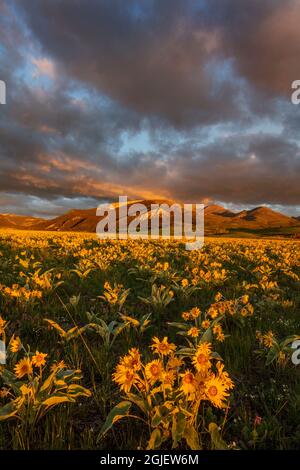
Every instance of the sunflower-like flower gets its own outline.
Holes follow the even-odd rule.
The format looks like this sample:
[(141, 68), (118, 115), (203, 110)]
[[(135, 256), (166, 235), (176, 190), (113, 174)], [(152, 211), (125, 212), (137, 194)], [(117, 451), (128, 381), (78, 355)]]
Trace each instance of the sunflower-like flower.
[(197, 371), (202, 372), (204, 372), (211, 367), (211, 344), (207, 342), (204, 342), (199, 345), (197, 349), (196, 353), (193, 359), (193, 363)]
[(133, 369), (133, 370), (137, 371), (141, 369), (141, 359), (139, 350), (136, 348), (131, 348), (128, 353), (127, 355), (122, 358), (120, 363), (129, 369)]
[(272, 331), (270, 331), (263, 335), (263, 343), (266, 347), (271, 348), (273, 346), (274, 342), (274, 335)]
[(196, 387), (197, 383), (194, 374), (189, 370), (188, 370), (181, 374), (182, 380), (180, 389), (185, 393), (183, 394), (189, 395), (194, 394), (196, 391)]
[(162, 375), (164, 371), (162, 362), (158, 359), (152, 361), (145, 366), (145, 372), (146, 378), (151, 382), (149, 383), (154, 384), (157, 380), (161, 380), (162, 379)]
[(0, 334), (1, 336), (4, 332), (5, 326), (7, 322), (0, 316)]
[(213, 319), (217, 317), (218, 316), (218, 312), (217, 308), (212, 306), (212, 307), (209, 308), (208, 313), (211, 317)]
[(234, 388), (234, 384), (232, 380), (230, 379), (229, 374), (225, 371), (224, 370), (224, 364), (222, 364), (219, 360), (216, 365), (218, 371), (218, 375), (221, 380), (227, 389), (232, 389)]
[(222, 408), (226, 407), (226, 405), (225, 401), (228, 397), (229, 393), (225, 385), (221, 379), (220, 377), (217, 377), (213, 375), (205, 384), (205, 393), (206, 397), (212, 404), (213, 405), (218, 408)]
[(218, 302), (222, 299), (222, 295), (219, 291), (215, 296), (215, 301)]
[(199, 317), (201, 313), (200, 309), (197, 307), (195, 307), (190, 310), (190, 314), (193, 319), (195, 319)]
[(241, 301), (245, 306), (249, 301), (249, 295), (246, 294), (241, 297)]
[(188, 321), (190, 318), (190, 313), (188, 312), (183, 312), (182, 314), (182, 318), (186, 321)]
[(165, 390), (172, 390), (173, 386), (176, 376), (175, 372), (173, 370), (169, 370), (167, 371), (163, 371), (162, 374), (162, 383)]
[(30, 359), (28, 358), (23, 358), (17, 363), (14, 369), (16, 377), (20, 379), (26, 375), (31, 375), (33, 371), (32, 367), (32, 363)]
[(21, 350), (22, 344), (19, 336), (15, 337), (13, 336), (10, 341), (10, 348), (11, 352), (16, 353)]
[(118, 364), (116, 368), (116, 372), (112, 375), (114, 382), (115, 382), (119, 385), (120, 389), (124, 391), (125, 393), (129, 393), (133, 385), (137, 383), (139, 379), (138, 376), (133, 369), (129, 369), (125, 366), (122, 364)]
[(37, 367), (41, 367), (45, 365), (46, 363), (45, 357), (46, 358), (48, 354), (42, 353), (38, 351), (37, 350), (35, 354), (32, 358), (32, 364), (36, 366)]
[(177, 369), (182, 366), (183, 362), (183, 360), (178, 357), (175, 356), (175, 355), (171, 355), (169, 359), (167, 365), (167, 369)]
[(187, 287), (189, 285), (189, 281), (185, 278), (181, 280), (181, 284), (183, 288)]
[(197, 327), (193, 327), (191, 328), (187, 331), (187, 335), (192, 337), (195, 338), (199, 336), (199, 329)]
[(213, 328), (213, 333), (217, 336), (217, 340), (221, 342), (223, 342), (225, 338), (225, 336), (224, 336), (222, 328), (220, 324), (216, 324)]
[(152, 342), (153, 340), (153, 344), (151, 345), (151, 349), (152, 349), (157, 353), (162, 356), (166, 356), (172, 354), (176, 349), (176, 348), (175, 344), (171, 343), (168, 342), (168, 338), (166, 337), (165, 336), (161, 342), (158, 337), (153, 337)]
[(201, 325), (203, 329), (207, 329), (209, 328), (211, 323), (210, 322), (209, 320), (203, 320), (201, 324)]

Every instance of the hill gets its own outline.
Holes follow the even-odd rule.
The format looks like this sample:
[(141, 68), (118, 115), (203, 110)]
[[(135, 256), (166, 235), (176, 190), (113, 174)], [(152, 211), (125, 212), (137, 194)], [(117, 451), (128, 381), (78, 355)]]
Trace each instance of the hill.
[(38, 218), (28, 216), (24, 216), (12, 214), (0, 214), (0, 228), (13, 228), (24, 229), (29, 228), (43, 220)]
[[(205, 218), (205, 231), (206, 235), (220, 235), (241, 233), (245, 236), (253, 234), (264, 235), (269, 235), (296, 236), (300, 231), (300, 222), (299, 218), (290, 217), (266, 207), (261, 206), (250, 210), (245, 210), (238, 212), (233, 212), (219, 205), (209, 205), (204, 208)], [(0, 227), (37, 230), (60, 231), (95, 232), (97, 224), (101, 218), (96, 215), (96, 208), (83, 210), (74, 209), (51, 220), (39, 219), (33, 217), (29, 217), (6, 214), (0, 215)], [(161, 200), (141, 200), (137, 201), (129, 201), (127, 209), (134, 203), (143, 203), (147, 208), (147, 215), (141, 215), (140, 220), (157, 215), (157, 211), (151, 210), (151, 204), (160, 204), (164, 203), (171, 204), (175, 201)], [(114, 204), (117, 214), (117, 225), (119, 220), (120, 208), (118, 203)], [(134, 217), (127, 217), (130, 222)], [(174, 218), (171, 215), (171, 224)]]

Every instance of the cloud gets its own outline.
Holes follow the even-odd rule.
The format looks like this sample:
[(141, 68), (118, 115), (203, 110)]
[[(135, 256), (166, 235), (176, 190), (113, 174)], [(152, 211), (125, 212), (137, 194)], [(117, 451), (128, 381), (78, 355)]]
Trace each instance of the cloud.
[(208, 26), (190, 11), (191, 2), (178, 0), (160, 2), (154, 1), (141, 3), (131, 0), (125, 3), (119, 0), (103, 1), (90, 0), (87, 8), (85, 2), (64, 2), (31, 0), (30, 5), (22, 2), (22, 6), (26, 11), (26, 17), (32, 31), (41, 43), (44, 51), (55, 59), (61, 68), (70, 76), (78, 79), (103, 92), (123, 105), (142, 114), (159, 116), (175, 125), (184, 126), (190, 123), (207, 123), (224, 119), (232, 119), (239, 111), (236, 97), (239, 93), (241, 84), (231, 76), (226, 77), (226, 63), (215, 61), (222, 53), (222, 36), (219, 26), (214, 27)]
[(197, 202), (207, 200), (236, 205), (267, 204), (294, 207), (300, 206), (299, 179), (300, 170), (299, 137), (300, 107), (292, 106), (289, 99), (290, 80), (300, 77), (298, 29), (299, 1), (247, 0), (243, 3), (232, 0), (198, 0), (100, 1), (32, 0), (25, 2), (4, 1), (1, 5), (5, 15), (0, 18), (0, 78), (7, 82), (7, 105), (0, 108), (0, 208), (16, 208), (18, 195), (21, 212), (54, 214), (70, 207), (96, 206), (99, 199), (112, 199), (123, 193), (133, 198), (158, 196)]

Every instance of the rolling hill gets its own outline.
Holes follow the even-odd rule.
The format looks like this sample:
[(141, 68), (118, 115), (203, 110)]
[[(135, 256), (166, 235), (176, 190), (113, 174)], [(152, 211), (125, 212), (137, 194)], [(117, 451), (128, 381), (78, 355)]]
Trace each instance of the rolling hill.
[[(205, 234), (210, 235), (234, 234), (238, 232), (252, 234), (256, 233), (260, 235), (268, 234), (285, 235), (293, 236), (300, 233), (300, 222), (299, 218), (290, 217), (263, 206), (255, 208), (251, 210), (245, 210), (238, 212), (233, 212), (219, 205), (209, 205), (204, 208), (205, 218)], [(96, 215), (96, 209), (79, 210), (75, 209), (50, 220), (7, 214), (0, 215), (0, 227), (5, 228), (27, 229), (36, 230), (61, 231), (95, 232), (97, 224), (101, 218)], [(162, 200), (142, 200), (138, 201), (128, 201), (128, 208), (134, 203), (138, 202), (144, 204), (147, 208), (147, 215), (141, 215), (140, 220), (146, 217), (152, 217), (156, 214), (151, 210), (151, 204), (173, 203), (172, 201)], [(119, 206), (116, 202), (115, 206), (117, 213), (117, 222), (119, 218)], [(134, 217), (128, 217), (129, 222)]]
[(9, 228), (24, 229), (29, 228), (33, 226), (43, 220), (38, 218), (28, 216), (24, 216), (12, 214), (0, 214), (0, 228)]

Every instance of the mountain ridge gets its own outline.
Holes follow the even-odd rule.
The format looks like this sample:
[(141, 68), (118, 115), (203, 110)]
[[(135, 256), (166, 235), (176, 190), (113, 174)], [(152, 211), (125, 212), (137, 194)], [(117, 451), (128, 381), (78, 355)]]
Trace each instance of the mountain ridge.
[[(204, 210), (205, 222), (205, 232), (208, 234), (221, 234), (240, 230), (245, 231), (249, 230), (257, 231), (275, 229), (291, 229), (300, 233), (300, 217), (291, 217), (264, 206), (259, 206), (253, 209), (234, 212), (219, 205), (214, 204), (206, 206)], [(89, 209), (73, 209), (50, 220), (28, 216), (21, 216), (13, 214), (0, 214), (0, 228), (10, 228), (30, 230), (51, 231), (64, 231), (95, 232), (97, 224), (101, 219), (96, 213), (96, 208)], [(151, 204), (176, 203), (176, 201), (164, 200), (140, 200), (136, 201), (128, 201), (127, 208), (136, 203), (140, 203), (145, 205), (149, 215), (151, 210)], [(113, 203), (116, 209), (117, 219), (118, 220), (120, 208), (118, 203)], [(129, 222), (135, 217), (128, 217)]]

